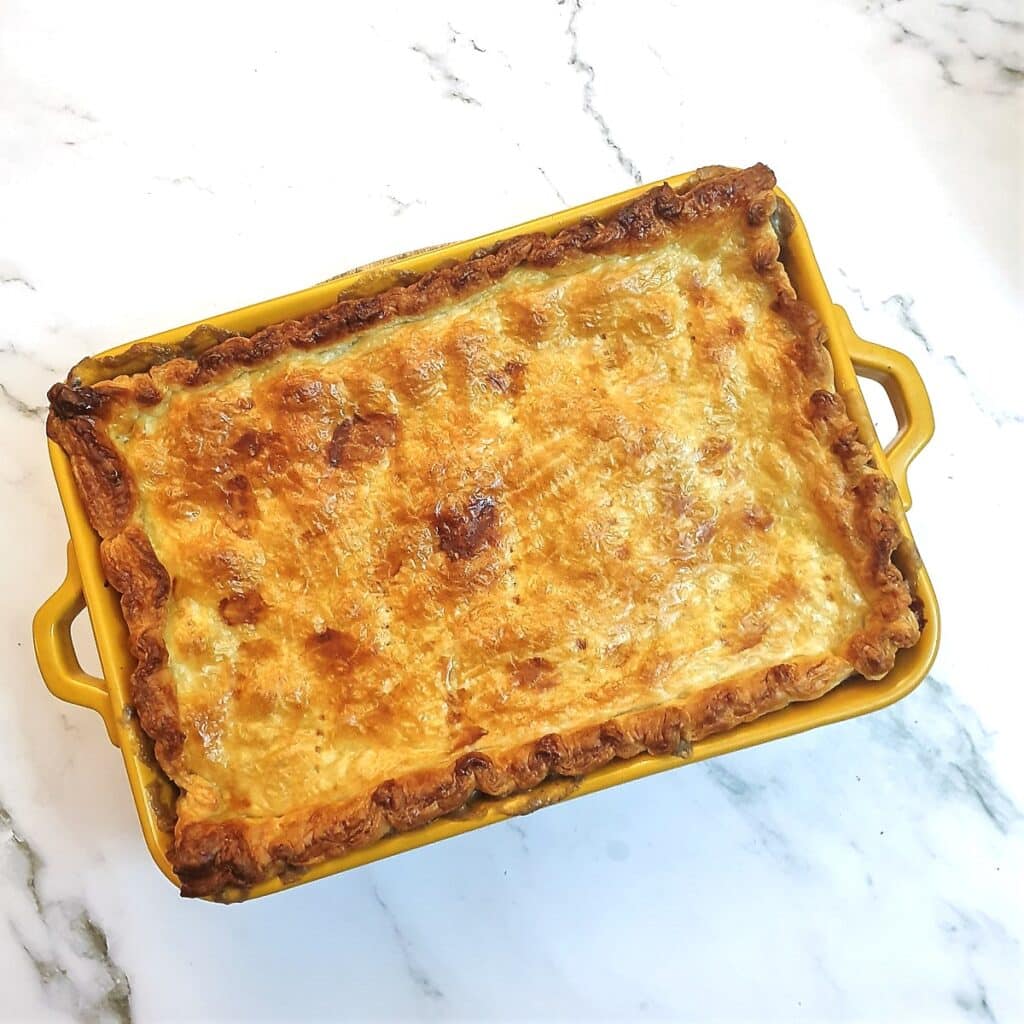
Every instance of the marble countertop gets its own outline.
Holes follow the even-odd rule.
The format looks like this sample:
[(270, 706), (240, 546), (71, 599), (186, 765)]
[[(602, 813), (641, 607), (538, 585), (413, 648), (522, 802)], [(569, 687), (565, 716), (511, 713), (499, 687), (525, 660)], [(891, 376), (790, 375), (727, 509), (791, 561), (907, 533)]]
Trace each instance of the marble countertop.
[[(4, 528), (0, 614), (7, 655), (0, 713), (0, 1019), (360, 1019), (925, 1021), (1024, 1020), (1024, 690), (1018, 646), (1022, 559), (1024, 119), (1024, 28), (1019, 0), (798, 0), (792, 3), (374, 3), (358, 16), (344, 5), (24, 3), (0, 11), (0, 504)], [(828, 284), (863, 336), (908, 353), (922, 371), (935, 407), (937, 435), (911, 470), (912, 523), (944, 610), (944, 640), (932, 675), (907, 700), (872, 716), (663, 775), (240, 907), (180, 900), (147, 857), (119, 758), (96, 716), (52, 699), (39, 678), (28, 637), (32, 613), (62, 576), (66, 531), (43, 445), (44, 390), (84, 353), (300, 287), (380, 256), (483, 231), (707, 163), (767, 161), (804, 215)]]

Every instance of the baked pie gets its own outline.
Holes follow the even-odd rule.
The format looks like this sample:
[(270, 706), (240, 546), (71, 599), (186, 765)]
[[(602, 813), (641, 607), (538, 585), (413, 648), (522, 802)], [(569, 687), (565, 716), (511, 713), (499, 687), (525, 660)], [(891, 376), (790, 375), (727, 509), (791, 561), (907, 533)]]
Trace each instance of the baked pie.
[(132, 701), (161, 766), (180, 790), (171, 859), (186, 895), (224, 896), (450, 813), (476, 794), (499, 796), (532, 788), (550, 775), (576, 776), (643, 751), (684, 753), (695, 740), (829, 690), (854, 673), (879, 679), (920, 635), (910, 590), (891, 558), (899, 542), (892, 485), (876, 468), (836, 393), (822, 325), (797, 298), (779, 254), (785, 212), (768, 167), (698, 172), (682, 189), (657, 186), (604, 221), (586, 218), (554, 235), (525, 234), (406, 283), (219, 342), (201, 353), (90, 385), (73, 376), (51, 389), (48, 433), (69, 455), (111, 585), (119, 591), (135, 658)]

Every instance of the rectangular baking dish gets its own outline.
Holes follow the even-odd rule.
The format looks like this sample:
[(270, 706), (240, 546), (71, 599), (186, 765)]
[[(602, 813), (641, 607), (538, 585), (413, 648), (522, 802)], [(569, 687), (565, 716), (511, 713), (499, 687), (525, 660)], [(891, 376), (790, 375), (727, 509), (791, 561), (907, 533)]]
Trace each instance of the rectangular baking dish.
[[(298, 876), (272, 879), (247, 891), (245, 898), (260, 896), (399, 853), (576, 796), (877, 710), (907, 695), (923, 680), (934, 660), (939, 638), (939, 612), (929, 577), (917, 553), (905, 514), (911, 503), (907, 482), (907, 466), (933, 435), (934, 424), (930, 403), (918, 370), (906, 356), (857, 337), (844, 310), (833, 304), (816, 262), (802, 220), (787, 196), (777, 191), (794, 212), (795, 226), (784, 251), (787, 269), (800, 298), (812, 305), (827, 328), (837, 390), (881, 469), (894, 481), (902, 506), (896, 510), (905, 541), (895, 559), (920, 601), (926, 623), (918, 645), (899, 652), (892, 672), (879, 682), (852, 679), (815, 701), (795, 704), (735, 729), (695, 743), (690, 756), (646, 755), (612, 763), (580, 779), (552, 778), (529, 792), (502, 799), (480, 798), (463, 811), (405, 833), (392, 834), (371, 845), (310, 868)], [(99, 558), (99, 540), (87, 521), (66, 454), (51, 440), (49, 454), (71, 535), (66, 579), (34, 616), (33, 637), (39, 668), (50, 691), (62, 700), (95, 710), (103, 717), (110, 739), (121, 751), (146, 842), (156, 863), (170, 880), (177, 883), (166, 854), (172, 838), (174, 789), (153, 760), (150, 743), (131, 710), (129, 679), (134, 666), (116, 592), (106, 584)], [(401, 256), (355, 270), (313, 287), (202, 321), (244, 335), (272, 322), (294, 318), (332, 303), (340, 292), (371, 293), (524, 232), (555, 232), (586, 215), (600, 218), (652, 187), (640, 187), (474, 239)], [(894, 408), (899, 432), (884, 449), (880, 446), (858, 382), (858, 374), (882, 383)], [(80, 667), (71, 636), (72, 621), (87, 607), (104, 676), (93, 678)], [(179, 345), (199, 324), (189, 324), (130, 344)], [(681, 187), (689, 173), (666, 179), (671, 187)], [(116, 355), (131, 347), (127, 343), (101, 355)]]

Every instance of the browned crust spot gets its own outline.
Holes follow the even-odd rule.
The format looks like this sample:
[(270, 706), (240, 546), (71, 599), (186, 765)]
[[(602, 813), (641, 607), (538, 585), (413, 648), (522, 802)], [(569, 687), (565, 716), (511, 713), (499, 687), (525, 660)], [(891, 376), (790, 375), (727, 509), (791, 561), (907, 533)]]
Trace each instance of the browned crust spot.
[[(389, 832), (414, 828), (460, 807), (475, 793), (498, 797), (533, 788), (550, 776), (580, 776), (610, 761), (643, 753), (686, 753), (691, 743), (796, 701), (814, 699), (838, 683), (853, 668), (874, 679), (891, 669), (896, 650), (916, 643), (920, 629), (908, 586), (891, 560), (899, 540), (891, 484), (876, 470), (832, 385), (823, 327), (812, 309), (795, 298), (774, 245), (753, 254), (755, 269), (778, 287), (777, 311), (795, 328), (799, 339), (791, 355), (795, 382), (807, 390), (807, 425), (842, 462), (854, 501), (850, 529), (867, 553), (863, 574), (880, 592), (871, 620), (840, 658), (778, 666), (753, 676), (722, 683), (683, 702), (642, 711), (560, 735), (548, 735), (498, 757), (471, 750), (444, 767), (389, 780), (365, 797), (270, 819), (178, 822), (170, 855), (185, 895), (218, 897), (371, 843)], [(156, 371), (85, 386), (62, 383), (51, 388), (47, 434), (67, 452), (90, 521), (102, 538), (101, 551), (106, 577), (119, 592), (137, 663), (131, 691), (143, 729), (153, 738), (159, 763), (172, 774), (182, 750), (183, 734), (162, 637), (170, 582), (144, 533), (132, 523), (136, 486), (105, 433), (106, 422), (117, 403), (154, 404), (169, 386), (191, 387), (210, 382), (235, 368), (254, 366), (286, 351), (330, 344), (390, 318), (419, 314), (482, 289), (519, 265), (553, 266), (579, 253), (608, 252), (636, 246), (727, 209), (743, 209), (749, 225), (761, 224), (778, 211), (772, 170), (759, 164), (741, 172), (712, 167), (694, 175), (682, 189), (657, 186), (603, 222), (588, 217), (550, 237), (540, 234), (514, 236), (462, 263), (433, 270), (414, 282), (367, 297), (345, 299), (295, 321), (272, 325), (248, 337), (229, 337), (195, 359), (173, 359)], [(493, 498), (473, 494), (464, 505), (439, 506), (433, 519), (440, 547), (452, 561), (469, 558), (496, 539), (497, 513)], [(340, 425), (325, 456), (333, 466), (375, 457), (395, 439), (390, 426), (370, 425), (354, 459), (355, 416), (349, 426)], [(349, 640), (329, 631), (309, 640), (309, 649), (344, 661), (357, 655)], [(507, 366), (490, 384), (513, 395), (523, 383), (522, 372)], [(845, 494), (825, 497), (837, 522), (850, 512)], [(255, 456), (260, 439), (241, 437), (235, 450)], [(524, 311), (536, 331), (543, 331), (543, 313)], [(765, 528), (755, 513), (750, 525)]]
[(495, 500), (489, 495), (474, 493), (464, 504), (438, 505), (434, 513), (434, 526), (440, 549), (453, 561), (471, 558), (484, 548), (495, 542), (498, 516)]
[(259, 591), (247, 591), (242, 593), (229, 595), (219, 601), (219, 612), (224, 622), (231, 626), (248, 625), (257, 623), (267, 607)]
[(335, 429), (328, 447), (327, 456), (329, 464), (333, 467), (346, 467), (379, 460), (383, 454), (383, 449), (396, 446), (398, 438), (398, 418), (392, 414), (373, 412), (355, 414), (344, 419)]

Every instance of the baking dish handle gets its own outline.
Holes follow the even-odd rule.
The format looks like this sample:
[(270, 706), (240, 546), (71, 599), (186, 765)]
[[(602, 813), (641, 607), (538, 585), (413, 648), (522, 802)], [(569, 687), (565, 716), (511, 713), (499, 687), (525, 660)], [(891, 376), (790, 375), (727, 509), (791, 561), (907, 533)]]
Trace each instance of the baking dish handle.
[(38, 665), (46, 685), (53, 695), (64, 701), (94, 710), (103, 717), (110, 740), (115, 746), (119, 745), (109, 693), (103, 680), (90, 675), (82, 669), (75, 651), (70, 626), (85, 607), (82, 583), (73, 543), (68, 544), (67, 573), (64, 581), (39, 609), (33, 621), (33, 641)]
[(836, 305), (836, 314), (847, 336), (847, 348), (856, 373), (879, 383), (883, 386), (893, 407), (898, 427), (896, 435), (885, 448), (885, 455), (900, 497), (906, 509), (911, 508), (911, 497), (907, 482), (907, 471), (911, 462), (934, 435), (934, 421), (931, 403), (919, 371), (909, 358), (898, 351), (864, 340), (856, 334), (844, 309)]

